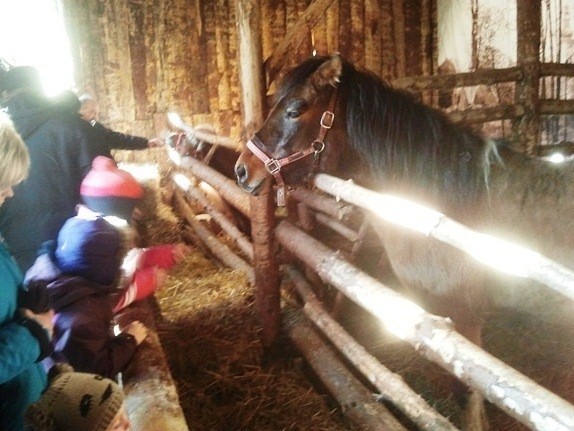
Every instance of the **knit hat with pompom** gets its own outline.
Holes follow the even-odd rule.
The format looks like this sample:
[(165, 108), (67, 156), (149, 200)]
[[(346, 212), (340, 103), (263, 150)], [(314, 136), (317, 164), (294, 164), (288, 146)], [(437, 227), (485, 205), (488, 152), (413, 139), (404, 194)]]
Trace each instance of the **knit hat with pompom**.
[(114, 160), (103, 156), (98, 156), (93, 160), (91, 171), (87, 174), (82, 183), (80, 191), (82, 199), (88, 208), (105, 216), (115, 216), (130, 222), (134, 208), (143, 195), (143, 188), (133, 176), (128, 172), (118, 168)]
[(105, 431), (121, 409), (125, 401), (125, 396), (120, 386), (110, 379), (94, 374), (75, 372), (70, 369), (64, 369), (52, 379), (48, 387), (37, 402), (28, 407), (24, 420), (25, 424), (25, 431), (54, 431), (58, 430), (75, 431)]

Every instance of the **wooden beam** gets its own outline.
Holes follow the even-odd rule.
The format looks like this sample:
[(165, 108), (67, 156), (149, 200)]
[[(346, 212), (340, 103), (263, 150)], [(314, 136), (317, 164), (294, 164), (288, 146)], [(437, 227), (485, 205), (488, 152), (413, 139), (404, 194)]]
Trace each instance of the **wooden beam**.
[(574, 77), (574, 64), (556, 63), (542, 63), (540, 66), (540, 76), (561, 76)]
[(307, 9), (298, 21), (288, 32), (283, 40), (279, 44), (272, 55), (266, 59), (264, 64), (267, 78), (267, 89), (275, 79), (282, 68), (288, 61), (289, 58), (307, 36), (311, 30), (322, 16), (334, 0), (315, 0)]
[(414, 77), (406, 77), (395, 79), (391, 83), (394, 87), (407, 88), (415, 90), (440, 90), (451, 89), (457, 87), (462, 87), (480, 85), (491, 85), (504, 82), (515, 82), (521, 80), (523, 76), (521, 68), (516, 67), (511, 68), (483, 70), (462, 73)]

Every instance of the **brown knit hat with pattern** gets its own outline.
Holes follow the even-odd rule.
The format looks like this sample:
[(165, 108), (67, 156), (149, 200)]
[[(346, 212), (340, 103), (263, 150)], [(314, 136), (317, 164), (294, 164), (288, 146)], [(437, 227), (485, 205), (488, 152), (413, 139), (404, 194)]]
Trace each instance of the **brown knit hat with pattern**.
[(25, 416), (25, 431), (105, 431), (111, 423), (123, 405), (125, 397), (121, 387), (113, 381), (98, 375), (78, 372), (63, 372), (55, 377), (50, 383), (49, 387), (42, 395), (39, 401), (29, 407)]

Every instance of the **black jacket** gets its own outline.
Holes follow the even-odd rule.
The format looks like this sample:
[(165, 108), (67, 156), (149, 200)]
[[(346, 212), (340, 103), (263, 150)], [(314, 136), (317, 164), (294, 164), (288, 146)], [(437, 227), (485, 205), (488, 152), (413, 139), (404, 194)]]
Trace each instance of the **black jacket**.
[(97, 122), (92, 123), (88, 123), (88, 129), (89, 139), (92, 147), (92, 151), (97, 155), (108, 157), (113, 159), (111, 152), (112, 149), (129, 150), (142, 150), (148, 148), (148, 138), (130, 135), (114, 131)]
[(23, 272), (33, 264), (39, 245), (45, 241), (55, 239), (60, 228), (67, 219), (75, 215), (75, 207), (81, 201), (79, 192), (81, 181), (90, 169), (94, 154), (94, 150), (90, 148), (85, 122), (77, 115), (77, 105), (68, 98), (61, 98), (56, 101), (26, 92), (15, 96), (6, 104), (8, 112), (29, 150), (31, 161), (30, 173), (26, 180), (14, 187), (14, 196), (6, 201), (0, 208), (0, 230)]

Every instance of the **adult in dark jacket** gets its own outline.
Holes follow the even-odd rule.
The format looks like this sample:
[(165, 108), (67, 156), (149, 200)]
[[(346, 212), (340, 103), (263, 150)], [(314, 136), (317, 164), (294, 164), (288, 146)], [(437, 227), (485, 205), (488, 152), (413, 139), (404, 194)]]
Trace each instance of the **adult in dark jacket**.
[[(0, 235), (0, 431), (22, 431), (24, 414), (27, 407), (39, 398), (47, 383), (46, 373), (39, 361), (50, 352), (50, 339), (52, 331), (53, 311), (49, 309), (47, 298), (33, 293), (45, 293), (45, 290), (37, 289), (24, 290), (22, 274)], [(0, 206), (13, 194), (13, 186), (24, 179), (28, 173), (29, 159), (25, 145), (7, 117), (0, 113)]]
[(133, 322), (116, 335), (112, 332), (114, 321), (113, 309), (123, 291), (118, 286), (119, 269), (121, 262), (121, 237), (118, 230), (101, 217), (83, 217), (77, 216), (66, 221), (59, 234), (56, 246), (51, 249), (46, 247), (47, 253), (41, 254), (26, 275), (27, 281), (37, 283), (41, 282), (46, 284), (55, 313), (53, 342), (54, 352), (50, 361), (46, 361), (46, 368), (50, 367), (52, 361), (69, 363), (76, 371), (99, 374), (112, 379), (126, 367), (133, 356), (137, 347), (147, 335), (147, 328), (139, 321)]
[(49, 99), (43, 93), (38, 71), (28, 65), (11, 69), (0, 77), (0, 93), (3, 103), (17, 130), (24, 140), (30, 154), (31, 166), (28, 178), (14, 188), (14, 197), (6, 202), (0, 209), (0, 229), (20, 267), (24, 272), (32, 265), (36, 257), (38, 248), (45, 241), (55, 239), (59, 230), (65, 221), (75, 215), (75, 206), (80, 200), (79, 190), (82, 179), (90, 169), (92, 161), (95, 155), (90, 147), (86, 124), (77, 114), (78, 102), (70, 98)]
[(82, 118), (90, 124), (89, 133), (95, 154), (113, 159), (112, 150), (142, 150), (163, 145), (163, 141), (158, 138), (148, 139), (144, 137), (126, 134), (114, 131), (106, 127), (98, 121), (98, 115), (99, 109), (96, 100), (86, 93), (78, 97), (80, 105), (79, 113)]

